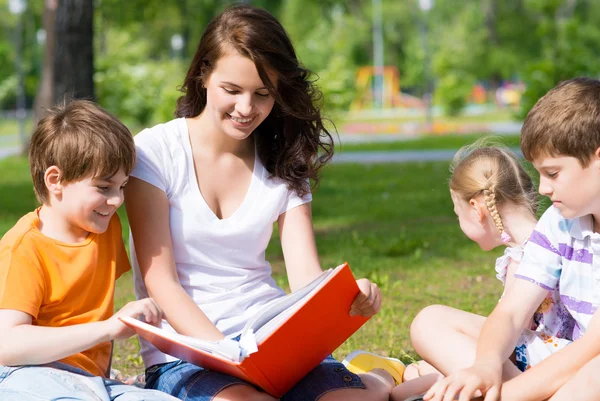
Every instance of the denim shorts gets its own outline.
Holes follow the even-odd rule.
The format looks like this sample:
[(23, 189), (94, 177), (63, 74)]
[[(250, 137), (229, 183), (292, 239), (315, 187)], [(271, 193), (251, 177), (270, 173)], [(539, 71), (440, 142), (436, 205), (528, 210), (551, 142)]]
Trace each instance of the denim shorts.
[[(146, 388), (157, 389), (173, 395), (182, 400), (197, 401), (210, 401), (220, 392), (230, 386), (237, 384), (252, 385), (238, 378), (225, 374), (205, 369), (184, 361), (175, 361), (173, 362), (151, 366), (146, 371)], [(318, 366), (310, 372), (279, 400), (284, 401), (315, 401), (325, 394), (331, 391), (351, 388), (364, 389), (365, 387), (360, 378), (346, 369), (343, 364), (329, 356)]]
[(20, 366), (14, 367), (0, 366), (0, 401), (46, 401), (50, 400), (111, 401), (178, 401), (177, 399), (159, 391), (142, 389), (116, 381), (97, 376), (63, 363), (56, 362), (51, 364), (32, 366)]

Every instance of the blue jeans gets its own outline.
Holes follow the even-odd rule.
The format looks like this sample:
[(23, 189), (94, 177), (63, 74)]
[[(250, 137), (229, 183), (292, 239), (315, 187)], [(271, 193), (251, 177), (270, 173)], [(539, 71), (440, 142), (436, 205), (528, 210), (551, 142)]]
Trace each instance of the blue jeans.
[[(204, 369), (184, 361), (175, 361), (169, 363), (154, 365), (146, 370), (146, 387), (160, 390), (173, 395), (182, 400), (195, 401), (210, 401), (220, 392), (230, 386), (237, 384), (252, 385), (240, 379), (226, 374)], [(346, 369), (340, 362), (329, 356), (318, 366), (310, 372), (306, 376), (281, 398), (281, 401), (315, 401), (328, 392), (341, 389), (354, 388), (364, 389), (365, 387), (360, 378)]]
[(57, 362), (45, 365), (8, 367), (0, 365), (0, 401), (39, 401), (62, 400), (103, 401), (176, 401), (178, 400), (160, 391), (142, 389), (98, 376), (94, 376), (82, 370), (63, 363)]

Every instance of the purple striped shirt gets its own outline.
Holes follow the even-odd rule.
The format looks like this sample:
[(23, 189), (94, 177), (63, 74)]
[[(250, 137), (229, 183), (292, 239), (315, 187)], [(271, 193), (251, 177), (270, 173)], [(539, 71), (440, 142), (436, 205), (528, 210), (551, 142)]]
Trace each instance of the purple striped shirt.
[(593, 220), (591, 216), (585, 216), (573, 219), (565, 219), (555, 207), (550, 207), (541, 218), (530, 238), (525, 250), (523, 258), (516, 272), (515, 277), (529, 281), (549, 290), (559, 288), (561, 301), (576, 322), (576, 328), (573, 339), (583, 335), (593, 315), (600, 304), (600, 234), (593, 232)]

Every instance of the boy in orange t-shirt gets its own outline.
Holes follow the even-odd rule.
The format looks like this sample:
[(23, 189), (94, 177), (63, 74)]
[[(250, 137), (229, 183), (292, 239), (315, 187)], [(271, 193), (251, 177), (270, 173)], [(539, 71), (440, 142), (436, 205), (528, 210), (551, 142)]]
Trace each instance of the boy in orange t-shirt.
[(74, 101), (67, 105), (53, 109), (38, 125), (30, 143), (29, 158), (35, 193), (43, 206), (21, 218), (0, 240), (0, 400), (76, 399), (129, 400), (176, 400), (166, 394), (152, 390), (144, 390), (107, 379), (112, 349), (112, 340), (130, 337), (135, 333), (123, 324), (117, 317), (143, 315), (146, 321), (157, 324), (162, 313), (150, 298), (129, 303), (113, 316), (113, 301), (115, 280), (130, 268), (122, 238), (121, 225), (116, 211), (123, 201), (123, 189), (135, 162), (135, 147), (130, 131), (113, 116), (90, 101)]

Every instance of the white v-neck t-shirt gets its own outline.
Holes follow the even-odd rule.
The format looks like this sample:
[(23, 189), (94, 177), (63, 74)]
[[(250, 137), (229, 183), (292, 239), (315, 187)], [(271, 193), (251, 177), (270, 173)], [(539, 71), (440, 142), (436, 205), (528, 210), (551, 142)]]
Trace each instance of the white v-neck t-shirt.
[[(252, 178), (245, 198), (235, 213), (224, 219), (219, 219), (210, 208), (202, 196), (197, 182), (186, 120), (179, 118), (143, 131), (135, 137), (137, 156), (136, 165), (131, 175), (152, 185), (165, 192), (169, 202), (169, 221), (176, 268), (182, 287), (222, 333), (228, 336), (237, 335), (247, 321), (260, 307), (286, 294), (274, 281), (270, 264), (265, 260), (265, 251), (272, 235), (273, 225), (280, 215), (293, 208), (313, 200), (310, 193), (301, 199), (283, 180), (271, 176), (256, 156)], [(140, 338), (142, 359), (147, 367), (175, 359), (161, 352)], [(135, 292), (138, 299), (149, 296), (141, 275), (133, 241), (130, 235), (131, 260), (134, 276)], [(163, 323), (163, 329), (173, 330), (168, 324)]]

